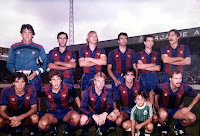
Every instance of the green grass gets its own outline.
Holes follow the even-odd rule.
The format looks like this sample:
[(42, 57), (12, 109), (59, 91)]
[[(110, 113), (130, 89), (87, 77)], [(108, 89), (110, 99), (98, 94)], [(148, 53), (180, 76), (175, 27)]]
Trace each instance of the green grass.
[[(199, 124), (200, 120), (200, 108), (199, 110), (200, 105), (200, 101), (193, 107), (192, 112), (196, 115), (197, 119), (196, 122), (189, 126), (185, 127), (186, 131), (189, 135), (190, 136), (199, 136), (199, 132), (200, 128)], [(66, 126), (61, 123), (57, 124), (59, 125), (59, 131), (58, 136), (61, 136), (63, 131), (66, 127)], [(108, 136), (120, 136), (122, 134), (122, 130), (121, 128), (117, 128), (116, 132), (113, 133)], [(175, 136), (171, 128), (172, 128), (173, 125), (177, 123), (176, 122), (172, 120), (170, 120), (170, 131), (169, 136)], [(189, 105), (192, 100), (192, 98), (188, 97), (187, 96), (184, 100), (184, 104), (185, 106)], [(92, 128), (91, 126), (88, 136), (96, 136), (94, 125)], [(44, 98), (42, 98), (42, 102), (41, 102), (43, 111), (46, 111), (46, 107)], [(28, 130), (26, 127), (23, 132), (23, 136), (29, 135), (28, 134)], [(160, 136), (160, 134), (161, 133), (157, 132), (152, 135), (154, 136)], [(80, 92), (81, 93), (79, 89), (76, 89), (77, 94), (80, 96)], [(76, 131), (77, 135), (80, 135), (80, 129), (79, 129), (77, 130)], [(79, 111), (76, 105), (73, 105), (74, 109), (78, 111)], [(6, 136), (6, 134), (0, 133), (0, 136)], [(131, 133), (129, 133), (129, 136), (131, 136)], [(1, 89), (0, 91), (1, 93)]]

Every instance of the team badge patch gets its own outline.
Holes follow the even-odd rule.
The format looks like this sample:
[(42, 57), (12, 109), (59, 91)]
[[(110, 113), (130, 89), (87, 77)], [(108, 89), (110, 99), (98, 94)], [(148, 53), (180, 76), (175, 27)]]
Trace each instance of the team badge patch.
[(164, 93), (164, 96), (167, 96), (167, 93)]
[(64, 99), (66, 96), (66, 94), (61, 95), (63, 96)]
[(15, 101), (15, 98), (11, 98), (11, 101)]
[(31, 98), (28, 96), (27, 95), (26, 100), (29, 100)]
[(168, 54), (170, 51), (171, 50), (167, 50)]
[(126, 56), (129, 58), (132, 56), (128, 55)]
[(88, 55), (88, 52), (86, 52), (86, 55)]
[(54, 55), (57, 56), (57, 54)]
[(180, 51), (180, 54), (183, 54), (183, 51)]
[(35, 51), (32, 51), (32, 54), (35, 55)]
[(147, 113), (147, 110), (144, 110), (143, 115), (147, 115), (148, 111)]
[(181, 98), (181, 95), (178, 95), (179, 98)]
[(95, 98), (91, 98), (91, 101), (95, 100), (93, 99)]
[(126, 92), (127, 91), (123, 91), (124, 95)]
[(119, 55), (116, 55), (116, 57), (119, 57)]
[(156, 60), (155, 56), (153, 59)]
[(106, 98), (103, 98), (104, 101), (106, 101)]
[(72, 56), (67, 56), (68, 59), (72, 58), (70, 57)]
[(97, 56), (100, 56), (100, 53), (97, 53)]
[(141, 59), (144, 59), (144, 57), (141, 57)]
[(20, 51), (17, 51), (17, 54), (20, 54)]
[(51, 95), (48, 95), (48, 98), (51, 98)]

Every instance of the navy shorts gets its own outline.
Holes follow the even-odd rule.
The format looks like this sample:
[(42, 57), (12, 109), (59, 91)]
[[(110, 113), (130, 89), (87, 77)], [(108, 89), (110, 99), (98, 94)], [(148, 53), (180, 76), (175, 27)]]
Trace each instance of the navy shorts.
[[(114, 75), (117, 79), (118, 80), (122, 83), (124, 82), (124, 79), (123, 74), (114, 74)], [(116, 87), (114, 81), (112, 79), (112, 91), (113, 93), (116, 89)]]
[(129, 108), (121, 107), (120, 110), (125, 112), (126, 113), (127, 113), (130, 117), (131, 113), (132, 108)]
[(68, 78), (64, 78), (62, 82), (62, 83), (66, 83), (72, 85), (73, 85), (73, 81), (72, 80)]
[(157, 75), (155, 74), (150, 73), (146, 74), (142, 74), (140, 77), (140, 81), (144, 87), (147, 92), (150, 92), (155, 86), (159, 84), (159, 79)]
[(62, 121), (64, 117), (68, 112), (72, 110), (73, 109), (70, 108), (66, 109), (61, 109), (53, 110), (49, 110), (48, 113), (54, 116), (58, 121)]
[[(176, 109), (170, 109), (162, 107), (165, 109), (166, 109), (170, 118), (173, 118), (174, 114), (180, 109), (180, 107), (174, 108)], [(160, 105), (159, 108), (161, 108)]]
[(83, 91), (87, 89), (91, 86), (92, 86), (93, 82), (93, 78), (96, 73), (86, 73), (82, 76), (82, 80), (81, 89)]

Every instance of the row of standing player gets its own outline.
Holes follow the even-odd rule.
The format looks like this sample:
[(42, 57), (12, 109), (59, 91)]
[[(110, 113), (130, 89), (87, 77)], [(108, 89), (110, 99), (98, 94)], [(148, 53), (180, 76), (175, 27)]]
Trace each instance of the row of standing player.
[[(157, 80), (152, 80), (157, 78), (153, 71), (160, 71), (159, 60), (159, 54), (151, 50), (154, 43), (154, 39), (150, 36), (145, 38), (144, 45), (145, 43), (145, 50), (139, 53), (138, 52), (138, 56), (137, 67), (136, 66), (136, 56), (134, 52), (126, 47), (128, 37), (126, 33), (120, 33), (118, 37), (119, 48), (114, 50), (110, 52), (109, 56), (107, 69), (110, 76), (113, 80), (112, 90), (121, 82), (123, 82), (123, 78), (122, 74), (123, 70), (127, 67), (133, 67), (136, 69), (138, 68), (141, 72), (140, 81), (144, 84), (147, 91), (149, 91), (157, 84)], [(40, 87), (40, 82), (38, 82), (39, 78), (37, 78), (39, 74), (43, 72), (47, 66), (45, 60), (44, 49), (39, 45), (32, 42), (33, 35), (35, 34), (32, 26), (28, 25), (23, 25), (21, 29), (21, 33), (23, 37), (22, 42), (14, 44), (11, 48), (9, 54), (9, 58), (7, 63), (7, 67), (11, 72), (18, 71), (28, 71), (32, 70), (34, 72), (28, 77), (29, 83), (36, 87), (36, 89)], [(102, 65), (106, 65), (107, 61), (106, 55), (104, 50), (97, 47), (97, 42), (98, 40), (96, 32), (92, 31), (88, 33), (87, 41), (89, 46), (82, 47), (79, 53), (79, 64), (83, 69), (84, 72), (82, 86), (82, 91), (89, 87), (92, 83), (92, 79), (95, 73), (102, 70)], [(179, 34), (177, 30), (171, 30), (169, 33), (169, 39), (170, 45), (161, 49), (162, 55), (161, 57), (164, 63), (164, 68), (165, 72), (164, 76), (168, 76), (168, 72), (172, 69), (176, 69), (183, 70), (183, 65), (189, 65), (191, 60), (190, 57), (188, 47), (183, 45), (178, 45)], [(58, 69), (62, 71), (64, 76), (67, 83), (72, 83), (72, 73), (71, 69), (76, 67), (76, 61), (74, 52), (67, 50), (66, 46), (67, 40), (67, 33), (60, 32), (57, 37), (59, 43), (59, 47), (52, 50), (49, 54), (49, 61), (48, 65), (50, 69)], [(40, 56), (44, 64), (40, 67), (36, 66), (35, 59)], [(155, 83), (149, 83), (146, 81), (152, 81)], [(165, 81), (168, 81), (168, 78), (165, 78)]]

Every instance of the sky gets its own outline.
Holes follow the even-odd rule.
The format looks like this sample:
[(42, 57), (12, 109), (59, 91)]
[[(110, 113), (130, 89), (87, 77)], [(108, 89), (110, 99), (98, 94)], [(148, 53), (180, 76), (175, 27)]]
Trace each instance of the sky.
[[(120, 32), (126, 32), (130, 37), (135, 36), (154, 33), (165, 32), (173, 28), (180, 29), (185, 29), (189, 28), (200, 27), (200, 23), (199, 19), (200, 15), (200, 0), (74, 0), (74, 43), (79, 44), (86, 43), (86, 37), (88, 32), (92, 30), (96, 31), (98, 36), (99, 41), (115, 39)], [(69, 32), (69, 0), (0, 0), (0, 47), (8, 47), (17, 42), (21, 41), (20, 29), (22, 24), (32, 24), (36, 34), (33, 39), (34, 43), (42, 44), (47, 54), (53, 48), (58, 46), (56, 37), (59, 31)]]

